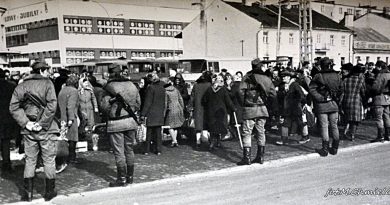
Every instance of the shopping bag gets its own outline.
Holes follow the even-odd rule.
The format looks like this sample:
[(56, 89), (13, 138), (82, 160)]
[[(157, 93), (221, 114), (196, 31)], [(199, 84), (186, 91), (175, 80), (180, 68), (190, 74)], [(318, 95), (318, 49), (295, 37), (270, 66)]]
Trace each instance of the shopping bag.
[(195, 120), (193, 116), (193, 113), (191, 112), (189, 117), (185, 119), (184, 124), (183, 122), (183, 127), (191, 128), (195, 128)]
[(147, 129), (145, 124), (141, 123), (138, 127), (137, 131), (136, 140), (139, 144), (141, 142), (145, 142), (146, 140), (146, 133)]
[(56, 143), (57, 148), (57, 152), (56, 157), (68, 157), (69, 153), (69, 145), (67, 141), (65, 140), (57, 140)]

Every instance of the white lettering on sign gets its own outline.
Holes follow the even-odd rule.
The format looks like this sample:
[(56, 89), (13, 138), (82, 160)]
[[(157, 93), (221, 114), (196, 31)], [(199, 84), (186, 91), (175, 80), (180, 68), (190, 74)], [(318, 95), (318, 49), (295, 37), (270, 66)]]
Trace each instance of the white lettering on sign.
[(359, 41), (355, 41), (354, 44), (354, 48), (356, 49), (360, 49), (377, 50), (390, 50), (390, 43), (381, 43), (373, 42)]

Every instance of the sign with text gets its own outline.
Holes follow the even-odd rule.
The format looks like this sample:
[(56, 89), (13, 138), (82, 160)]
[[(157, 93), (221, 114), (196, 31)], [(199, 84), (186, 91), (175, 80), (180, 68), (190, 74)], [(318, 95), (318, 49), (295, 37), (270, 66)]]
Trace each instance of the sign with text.
[(14, 21), (18, 21), (28, 19), (44, 14), (48, 13), (48, 8), (47, 3), (39, 3), (41, 4), (34, 5), (27, 7), (22, 8), (24, 9), (10, 10), (9, 10), (3, 18), (5, 23), (9, 23)]
[(376, 50), (390, 50), (390, 43), (373, 42), (361, 41), (355, 41), (354, 44), (354, 49), (359, 49)]

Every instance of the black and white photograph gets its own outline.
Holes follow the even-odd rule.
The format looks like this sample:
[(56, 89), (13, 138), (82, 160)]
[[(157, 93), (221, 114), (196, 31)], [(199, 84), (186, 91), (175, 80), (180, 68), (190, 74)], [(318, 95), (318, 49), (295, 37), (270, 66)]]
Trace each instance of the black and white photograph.
[(64, 205), (112, 205), (190, 205), (295, 204), (299, 205), (328, 204), (386, 205), (390, 203), (390, 0), (0, 0), (0, 204), (29, 205), (47, 204)]

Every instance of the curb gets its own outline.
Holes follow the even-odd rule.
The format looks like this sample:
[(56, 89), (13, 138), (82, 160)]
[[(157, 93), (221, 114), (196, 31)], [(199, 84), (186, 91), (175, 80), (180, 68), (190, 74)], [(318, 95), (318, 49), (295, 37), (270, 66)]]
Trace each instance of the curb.
[[(140, 183), (125, 187), (107, 188), (102, 189), (88, 192), (79, 193), (75, 193), (67, 195), (62, 195), (58, 196), (51, 201), (45, 202), (43, 198), (34, 200), (31, 202), (16, 202), (10, 204), (17, 205), (22, 205), (27, 204), (31, 205), (38, 204), (56, 204), (56, 200), (65, 200), (70, 197), (74, 197), (92, 195), (106, 193), (116, 193), (133, 189), (143, 187), (157, 186), (161, 184), (172, 183), (180, 183), (184, 180), (197, 179), (210, 176), (221, 176), (232, 173), (259, 170), (287, 165), (291, 163), (294, 163), (316, 158), (320, 159), (317, 153), (309, 153), (311, 154), (302, 155), (279, 159), (278, 160), (266, 161), (263, 165), (258, 164), (254, 164), (250, 166), (239, 166), (227, 168), (219, 170), (208, 171), (204, 172), (180, 176), (148, 182)], [(372, 148), (389, 145), (390, 142), (385, 142), (381, 143), (371, 143), (342, 148), (338, 150), (338, 154), (342, 153), (346, 153), (358, 150), (362, 150)], [(327, 157), (337, 157), (331, 155)]]

